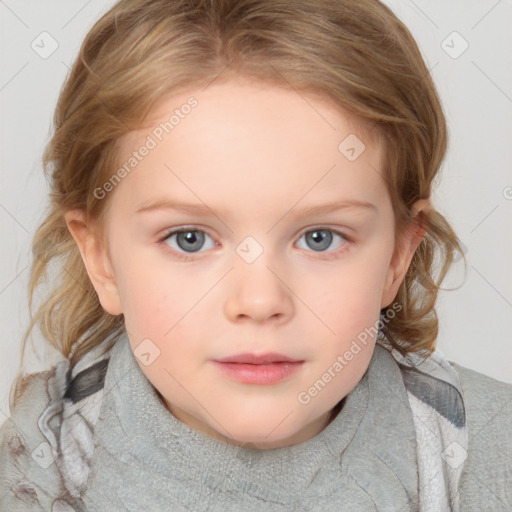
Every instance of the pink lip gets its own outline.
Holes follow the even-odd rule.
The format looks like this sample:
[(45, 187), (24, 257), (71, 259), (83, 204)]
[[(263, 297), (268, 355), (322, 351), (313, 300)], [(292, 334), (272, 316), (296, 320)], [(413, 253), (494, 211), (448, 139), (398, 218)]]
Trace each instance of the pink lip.
[(269, 353), (258, 354), (248, 353), (238, 354), (220, 359), (215, 360), (216, 362), (225, 363), (237, 363), (260, 364), (266, 364), (280, 362), (299, 362), (299, 360), (288, 357), (282, 354), (269, 352)]
[(300, 368), (304, 361), (293, 359), (283, 355), (274, 353), (268, 353), (260, 355), (250, 354), (246, 353), (224, 358), (219, 360), (214, 360), (213, 363), (229, 377), (234, 379), (242, 383), (252, 384), (267, 385), (274, 384), (281, 381), (294, 373)]

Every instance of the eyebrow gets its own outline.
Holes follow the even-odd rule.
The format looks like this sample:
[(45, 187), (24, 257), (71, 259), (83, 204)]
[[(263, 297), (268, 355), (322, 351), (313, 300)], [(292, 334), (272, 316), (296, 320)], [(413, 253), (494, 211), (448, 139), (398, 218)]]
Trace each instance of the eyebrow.
[[(160, 210), (169, 210), (180, 211), (186, 213), (204, 216), (218, 216), (205, 204), (196, 204), (186, 203), (179, 201), (173, 201), (165, 198), (149, 202), (148, 201), (141, 203), (136, 211), (138, 213), (150, 212)], [(375, 204), (364, 201), (356, 200), (341, 200), (339, 201), (313, 206), (300, 210), (293, 214), (294, 217), (305, 216), (317, 214), (322, 214), (343, 209), (362, 209), (375, 213), (379, 212)]]

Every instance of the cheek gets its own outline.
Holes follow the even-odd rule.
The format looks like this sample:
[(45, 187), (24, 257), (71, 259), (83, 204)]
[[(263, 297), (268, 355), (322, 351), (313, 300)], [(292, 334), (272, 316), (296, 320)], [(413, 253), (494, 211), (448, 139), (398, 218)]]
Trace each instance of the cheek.
[[(168, 308), (172, 296), (168, 291), (166, 280), (160, 274), (160, 279), (156, 278), (159, 273), (157, 268), (144, 265), (144, 262), (139, 259), (129, 264), (124, 268), (119, 280), (119, 287), (123, 308), (123, 312), (128, 332), (136, 333), (137, 337), (153, 337), (162, 330), (157, 328), (164, 318), (164, 310), (171, 316), (171, 312)], [(171, 321), (173, 317), (168, 317), (167, 324)]]
[(211, 285), (190, 273), (173, 271), (152, 272), (157, 270), (154, 265), (151, 272), (140, 272), (136, 277), (133, 273), (127, 283), (127, 291), (125, 320), (126, 328), (135, 346), (148, 337), (158, 348), (159, 357), (151, 368), (146, 368), (145, 372), (151, 379), (160, 378), (169, 383), (168, 376), (164, 368), (170, 371), (177, 378), (182, 379), (194, 371), (193, 367), (207, 351), (209, 338), (216, 329), (215, 322), (211, 323), (211, 319), (219, 318), (218, 306), (212, 303), (208, 296), (204, 297)]
[(182, 267), (166, 258), (156, 249), (139, 249), (126, 246), (124, 253), (131, 256), (118, 258), (116, 268), (116, 280), (121, 299), (126, 324), (128, 329), (141, 335), (161, 337), (193, 307), (205, 293), (204, 286), (200, 279), (194, 278), (194, 273), (184, 271)]
[(383, 263), (384, 259), (379, 255), (370, 255), (364, 258), (353, 255), (351, 260), (330, 269), (324, 276), (308, 274), (315, 277), (302, 278), (304, 285), (303, 297), (309, 296), (310, 306), (331, 329), (337, 333), (356, 333), (363, 328), (373, 324), (379, 314), (383, 284), (387, 268)]

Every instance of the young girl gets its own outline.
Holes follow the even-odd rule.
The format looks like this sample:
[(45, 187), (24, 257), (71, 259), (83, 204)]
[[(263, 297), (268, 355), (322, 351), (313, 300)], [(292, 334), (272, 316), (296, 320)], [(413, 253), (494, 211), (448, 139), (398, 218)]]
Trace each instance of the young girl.
[(54, 119), (55, 131), (43, 158), (51, 180), (51, 209), (34, 238), (30, 298), (54, 262), (62, 266), (52, 292), (37, 311), (23, 341), (23, 349), (32, 327), (38, 323), (47, 341), (65, 356), (52, 370), (20, 377), (11, 388), (11, 417), (1, 428), (0, 509), (59, 511), (270, 511), (432, 511), (509, 510), (512, 506), (511, 444), (512, 386), (447, 361), (435, 350), (438, 326), (434, 303), (443, 279), (461, 247), (453, 230), (431, 202), (432, 185), (444, 156), (447, 141), (445, 120), (436, 91), (412, 35), (387, 7), (375, 0), (121, 0), (95, 24), (86, 38), (59, 99)]

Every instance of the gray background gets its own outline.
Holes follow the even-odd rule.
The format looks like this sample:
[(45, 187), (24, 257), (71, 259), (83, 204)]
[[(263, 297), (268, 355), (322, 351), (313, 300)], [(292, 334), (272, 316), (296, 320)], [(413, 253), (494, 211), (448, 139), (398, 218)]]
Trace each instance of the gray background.
[[(511, 0), (467, 1), (387, 1), (386, 1), (411, 30), (418, 43), (439, 90), (449, 125), (450, 145), (434, 194), (434, 204), (452, 224), (465, 248), (469, 271), (464, 276), (462, 264), (455, 265), (444, 285), (448, 289), (464, 283), (458, 290), (441, 292), (437, 309), (440, 321), (438, 348), (448, 359), (500, 380), (512, 382), (512, 278), (512, 147), (511, 131), (512, 119), (512, 4)], [(21, 337), (28, 322), (27, 299), (31, 240), (45, 210), (48, 190), (40, 165), (42, 150), (50, 135), (51, 118), (60, 88), (85, 35), (97, 18), (112, 5), (113, 1), (0, 1), (1, 31), (0, 103), (2, 108), (0, 214), (1, 255), (0, 276), (0, 308), (2, 332), (0, 347), (0, 424), (9, 413), (8, 396), (11, 383), (18, 369)], [(37, 328), (32, 338), (36, 351), (32, 355), (29, 343), (25, 366), (30, 372), (45, 369), (58, 360), (59, 355), (45, 345)]]

